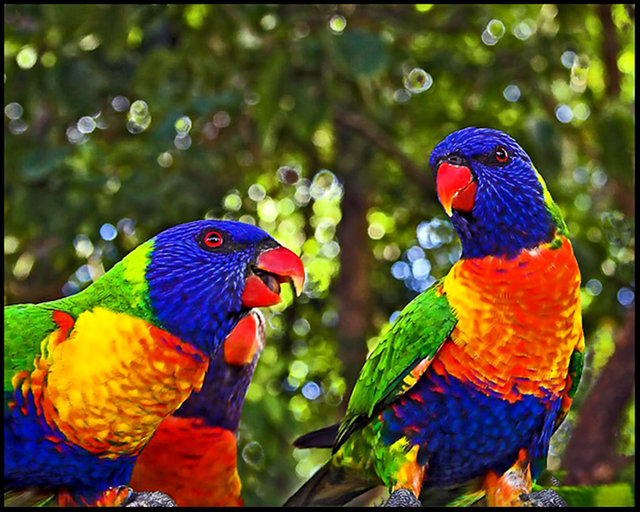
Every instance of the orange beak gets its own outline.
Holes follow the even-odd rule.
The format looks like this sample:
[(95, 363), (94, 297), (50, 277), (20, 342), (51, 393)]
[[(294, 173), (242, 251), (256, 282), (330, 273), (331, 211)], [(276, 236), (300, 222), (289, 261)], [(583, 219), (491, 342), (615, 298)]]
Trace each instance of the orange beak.
[(462, 211), (469, 211), (473, 208), (475, 201), (475, 195), (477, 187), (470, 170), (467, 166), (460, 166), (451, 164), (447, 162), (443, 162), (438, 168), (437, 177), (436, 175), (438, 197), (448, 216), (451, 217), (453, 208)]
[(271, 306), (280, 302), (280, 283), (290, 282), (297, 297), (301, 293), (305, 277), (304, 268), (300, 259), (296, 254), (282, 246), (262, 252), (251, 267), (250, 274), (245, 283), (245, 287), (242, 296), (242, 303), (247, 308)]

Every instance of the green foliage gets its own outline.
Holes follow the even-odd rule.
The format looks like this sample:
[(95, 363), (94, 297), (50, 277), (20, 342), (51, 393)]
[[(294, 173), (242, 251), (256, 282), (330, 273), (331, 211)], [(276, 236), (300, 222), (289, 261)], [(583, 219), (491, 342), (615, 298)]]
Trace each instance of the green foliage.
[[(256, 223), (303, 257), (309, 281), (300, 300), (287, 299), (268, 313), (268, 340), (247, 399), (240, 432), (240, 467), (246, 503), (278, 505), (327, 458), (321, 451), (291, 450), (294, 437), (338, 420), (352, 384), (342, 376), (361, 366), (363, 357), (341, 360), (339, 348), (342, 305), (338, 278), (341, 267), (358, 253), (367, 272), (369, 311), (358, 350), (362, 356), (376, 345), (380, 331), (389, 327), (390, 317), (435, 279), (442, 277), (459, 256), (459, 245), (436, 198), (426, 160), (431, 148), (449, 132), (470, 125), (498, 128), (510, 133), (529, 152), (568, 224), (583, 277), (583, 309), (587, 346), (584, 375), (568, 420), (555, 437), (549, 465), (556, 468), (583, 398), (614, 350), (614, 333), (634, 303), (635, 270), (634, 207), (634, 6), (615, 5), (611, 9), (612, 28), (605, 30), (596, 5), (41, 5), (5, 5), (5, 303), (48, 300), (72, 293), (86, 286), (138, 244), (168, 226), (208, 216)], [(363, 240), (338, 239), (339, 228), (353, 215), (366, 220)], [(342, 200), (356, 186), (366, 200), (362, 205)], [(633, 453), (634, 434), (626, 428), (624, 453)], [(613, 57), (603, 49), (612, 40), (618, 45)]]
[[(552, 487), (567, 503), (569, 507), (633, 507), (635, 503), (635, 499), (634, 490), (632, 486), (626, 483), (617, 483), (617, 484), (593, 486), (573, 487), (566, 486)], [(535, 488), (533, 490), (540, 490)]]

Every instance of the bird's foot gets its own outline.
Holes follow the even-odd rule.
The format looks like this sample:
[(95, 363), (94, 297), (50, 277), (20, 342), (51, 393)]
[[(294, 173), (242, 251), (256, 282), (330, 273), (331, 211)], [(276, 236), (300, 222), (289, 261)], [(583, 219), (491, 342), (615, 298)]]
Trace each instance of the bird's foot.
[(527, 494), (521, 494), (520, 499), (523, 507), (569, 507), (566, 502), (557, 492), (552, 489), (543, 489), (543, 490)]
[(157, 491), (155, 492), (132, 492), (127, 501), (121, 506), (130, 507), (177, 507), (176, 502), (166, 494), (162, 492)]
[(418, 500), (412, 492), (406, 489), (398, 489), (392, 493), (387, 501), (383, 506), (386, 507), (421, 507), (422, 503)]

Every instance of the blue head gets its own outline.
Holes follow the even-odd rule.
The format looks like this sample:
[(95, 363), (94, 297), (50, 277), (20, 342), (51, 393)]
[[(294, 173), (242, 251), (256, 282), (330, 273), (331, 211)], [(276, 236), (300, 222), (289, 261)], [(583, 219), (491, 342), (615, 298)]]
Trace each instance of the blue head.
[(233, 221), (203, 220), (175, 226), (157, 235), (154, 239), (146, 274), (150, 306), (159, 326), (208, 354), (215, 352), (237, 321), (253, 307), (270, 306), (280, 301), (280, 283), (291, 281), (295, 290), (299, 292), (304, 280), (304, 270), (301, 262), (295, 254), (281, 246), (263, 230), (251, 225)]
[(564, 230), (564, 225), (540, 175), (535, 170), (530, 158), (514, 139), (502, 132), (493, 129), (469, 127), (451, 133), (433, 149), (429, 162), (435, 177), (440, 201), (450, 217), (462, 243), (462, 258), (478, 258), (488, 256), (500, 256), (513, 257), (522, 249), (531, 248), (553, 239), (558, 228)]

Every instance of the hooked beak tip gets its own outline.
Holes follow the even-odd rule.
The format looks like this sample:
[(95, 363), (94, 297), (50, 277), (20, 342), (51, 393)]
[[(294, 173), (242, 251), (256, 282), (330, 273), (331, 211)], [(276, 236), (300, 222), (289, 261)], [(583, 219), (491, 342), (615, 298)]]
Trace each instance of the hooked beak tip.
[(247, 307), (264, 307), (276, 304), (281, 301), (280, 290), (280, 283), (290, 282), (297, 297), (302, 293), (305, 277), (305, 273), (303, 265), (300, 259), (296, 254), (282, 246), (277, 247), (266, 250), (259, 254), (252, 266), (253, 271), (246, 282), (242, 297), (243, 304)]
[(300, 296), (302, 292), (305, 280), (305, 275), (303, 270), (302, 274), (298, 274), (291, 277), (290, 281), (296, 297)]

